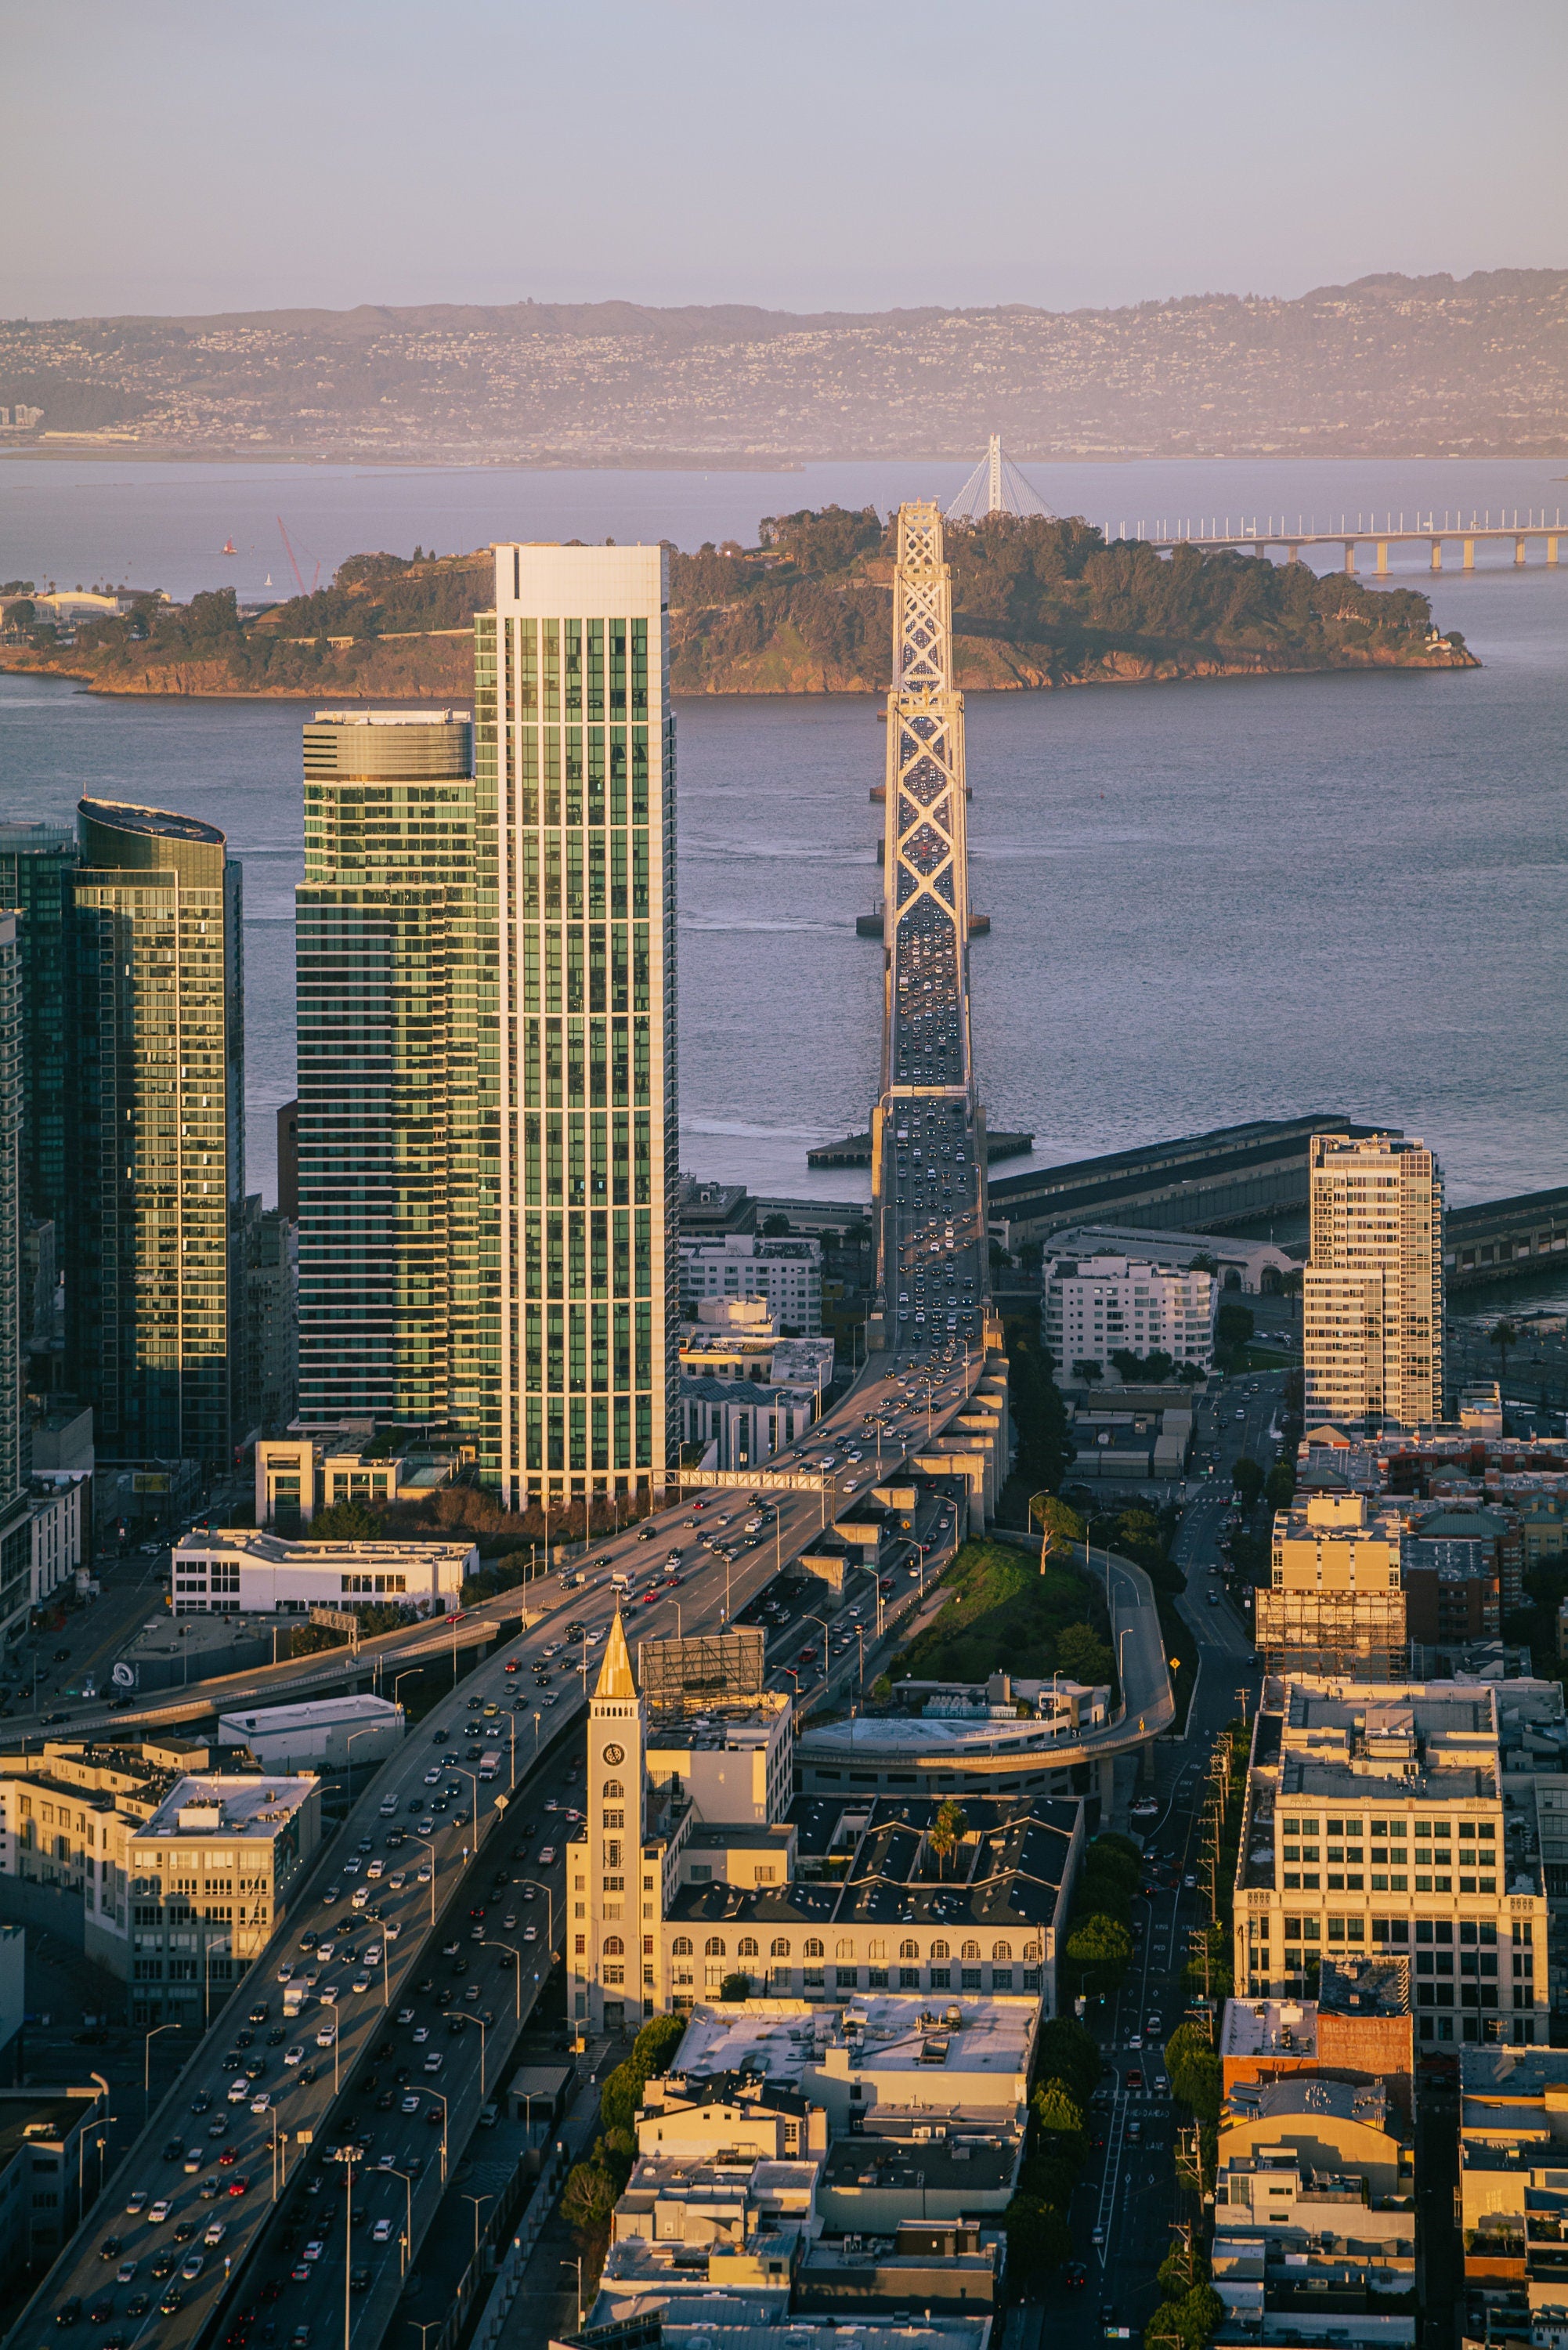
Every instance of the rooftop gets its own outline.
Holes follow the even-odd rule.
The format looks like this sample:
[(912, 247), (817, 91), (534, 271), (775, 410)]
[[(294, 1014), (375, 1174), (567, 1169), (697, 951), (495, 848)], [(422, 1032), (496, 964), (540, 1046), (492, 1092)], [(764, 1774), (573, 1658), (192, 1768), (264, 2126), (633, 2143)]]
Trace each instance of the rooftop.
[(433, 1560), (461, 1564), (474, 1555), (472, 1543), (403, 1539), (337, 1542), (294, 1540), (254, 1528), (225, 1528), (206, 1534), (188, 1533), (173, 1549), (173, 1564), (177, 1568), (184, 1558), (237, 1557), (270, 1565), (317, 1566), (336, 1572), (342, 1564), (387, 1570), (401, 1564), (413, 1565), (427, 1575)]
[(26, 2091), (0, 2091), (0, 2168), (8, 2163), (17, 2147), (32, 2138), (43, 2145), (58, 2144), (95, 2110), (99, 2099), (95, 2092), (53, 2094)]
[(824, 2164), (823, 2187), (830, 2189), (864, 2189), (886, 2193), (938, 2192), (994, 2195), (1010, 2188), (1018, 2167), (1022, 2142), (1019, 2132), (974, 2132), (961, 2137), (929, 2138), (848, 2136), (830, 2145)]
[(1316, 2055), (1317, 2010), (1316, 2002), (1231, 1999), (1225, 2002), (1219, 2051), (1221, 2058), (1268, 2055), (1313, 2059)]
[(1222, 2121), (1230, 2125), (1257, 2121), (1271, 2124), (1312, 2120), (1320, 2116), (1357, 2123), (1386, 2133), (1389, 2128), (1387, 2095), (1383, 2083), (1355, 2084), (1301, 2074), (1266, 2082), (1239, 2082), (1228, 2094)]
[(222, 847), (225, 845), (225, 836), (220, 829), (202, 820), (137, 805), (86, 797), (78, 803), (78, 814), (94, 822), (119, 831)]
[(314, 1776), (260, 1775), (241, 1777), (205, 1773), (182, 1777), (137, 1833), (141, 1839), (173, 1840), (182, 1835), (275, 1838), (293, 1819), (318, 1784)]
[(678, 2070), (691, 2081), (740, 2073), (797, 2087), (809, 2066), (828, 2067), (831, 2051), (844, 2052), (852, 2070), (927, 2075), (940, 2063), (950, 2077), (971, 2074), (1009, 2081), (1025, 2071), (1039, 2017), (1039, 2002), (1030, 1996), (971, 1995), (946, 2002), (889, 1993), (857, 1996), (840, 2008), (778, 1999), (694, 2007), (680, 2046)]

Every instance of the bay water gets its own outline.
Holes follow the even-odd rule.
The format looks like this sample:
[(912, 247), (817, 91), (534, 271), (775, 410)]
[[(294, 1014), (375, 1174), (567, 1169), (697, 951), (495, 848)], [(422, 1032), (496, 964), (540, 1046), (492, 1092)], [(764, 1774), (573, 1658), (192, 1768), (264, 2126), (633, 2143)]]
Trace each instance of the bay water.
[[(1416, 550), (1396, 556), (1396, 580), (1428, 589), (1440, 624), (1459, 629), (1485, 666), (1471, 673), (1334, 676), (970, 696), (971, 895), (992, 926), (972, 949), (976, 1059), (992, 1126), (1030, 1130), (1044, 1163), (1248, 1119), (1331, 1108), (1418, 1132), (1438, 1150), (1455, 1203), (1568, 1180), (1568, 573), (1495, 560), (1432, 581)], [(680, 1097), (683, 1164), (773, 1193), (863, 1198), (864, 1176), (806, 1170), (807, 1146), (864, 1127), (878, 1074), (878, 948), (854, 930), (877, 896), (882, 735), (871, 698), (710, 698), (679, 704)], [(180, 597), (233, 577), (245, 595), (282, 577), (281, 511), (306, 577), (365, 548), (459, 550), (494, 537), (752, 538), (760, 514), (953, 493), (963, 465), (811, 466), (792, 473), (547, 473), (54, 462), (0, 460), (0, 577), (164, 586)], [(249, 1183), (275, 1196), (274, 1110), (294, 1092), (292, 889), (302, 869), (299, 702), (109, 699), (64, 681), (0, 676), (0, 815), (68, 820), (84, 792), (158, 803), (220, 824), (244, 866)], [(1542, 511), (1564, 495), (1551, 463), (1043, 466), (1034, 476), (1051, 505), (1112, 525), (1195, 516)]]

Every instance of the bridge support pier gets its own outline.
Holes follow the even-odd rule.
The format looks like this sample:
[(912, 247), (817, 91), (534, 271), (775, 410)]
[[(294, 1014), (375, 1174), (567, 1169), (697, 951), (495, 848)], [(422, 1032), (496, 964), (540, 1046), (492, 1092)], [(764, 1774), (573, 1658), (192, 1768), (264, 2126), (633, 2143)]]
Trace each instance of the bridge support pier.
[(1380, 539), (1376, 545), (1376, 573), (1380, 576), (1386, 576), (1388, 569), (1388, 541)]
[(1430, 543), (1430, 569), (1434, 574), (1442, 572), (1442, 544), (1440, 539), (1434, 537)]
[(1468, 572), (1475, 568), (1475, 541), (1473, 537), (1466, 537), (1463, 541), (1462, 568)]
[(1300, 559), (1300, 548), (1298, 544), (1287, 544), (1286, 552), (1286, 563), (1294, 563)]
[(1525, 542), (1522, 535), (1515, 537), (1514, 547), (1514, 561), (1516, 566), (1522, 567), (1525, 562)]
[(1558, 567), (1559, 557), (1558, 552), (1559, 543), (1557, 536), (1549, 534), (1546, 542), (1546, 562), (1549, 567)]
[(1347, 538), (1344, 543), (1344, 569), (1348, 576), (1355, 576), (1356, 570), (1355, 551), (1355, 542)]

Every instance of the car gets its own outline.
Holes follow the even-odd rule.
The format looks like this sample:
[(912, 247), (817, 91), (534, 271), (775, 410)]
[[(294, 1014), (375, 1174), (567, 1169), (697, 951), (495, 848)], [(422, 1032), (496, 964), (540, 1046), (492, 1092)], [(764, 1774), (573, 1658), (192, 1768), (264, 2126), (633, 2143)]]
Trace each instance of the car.
[(1130, 2036), (1128, 2043), (1129, 2049), (1136, 2051), (1141, 2050), (1143, 2043), (1142, 2035), (1135, 2032)]
[(372, 2242), (383, 2244), (389, 2241), (392, 2230), (392, 2220), (387, 2217), (382, 2217), (376, 2221), (372, 2230)]
[(441, 2069), (443, 2060), (440, 2051), (432, 2051), (425, 2056), (423, 2069), (428, 2074), (435, 2074)]
[(541, 1847), (537, 1856), (540, 1865), (548, 1865), (553, 1864), (556, 1858), (556, 1852), (554, 1846), (550, 1845), (546, 1845)]
[(403, 2097), (400, 2104), (400, 2110), (405, 2115), (416, 2115), (420, 2111), (421, 2100), (417, 2095), (409, 2094)]
[(139, 2319), (144, 2316), (151, 2306), (151, 2296), (144, 2292), (139, 2292), (130, 2296), (125, 2306), (125, 2316), (133, 2319)]
[[(312, 2272), (309, 2267), (300, 2262), (292, 2266), (289, 2271), (290, 2281), (297, 2282), (306, 2282), (309, 2281)], [(309, 2329), (300, 2329), (307, 2334)]]
[(151, 2225), (160, 2225), (166, 2221), (170, 2216), (172, 2207), (171, 2199), (159, 2198), (149, 2207), (147, 2216)]
[(164, 2295), (159, 2304), (160, 2314), (165, 2316), (174, 2316), (182, 2305), (182, 2296), (177, 2289), (171, 2287)]
[(325, 2250), (325, 2241), (318, 2238), (306, 2241), (302, 2257), (306, 2263), (313, 2263), (320, 2259)]
[(341, 1887), (336, 1883), (332, 1883), (323, 1891), (322, 1899), (324, 1904), (331, 1904), (339, 1898), (341, 1894)]
[(332, 2047), (336, 2035), (336, 2027), (332, 2022), (326, 2022), (316, 2035), (316, 2045), (324, 2049)]
[(207, 2135), (210, 2139), (221, 2139), (227, 2135), (229, 2125), (227, 2116), (221, 2115), (208, 2125)]
[(226, 2232), (226, 2223), (219, 2220), (213, 2220), (203, 2231), (202, 2243), (209, 2248), (214, 2248), (222, 2242)]
[(218, 2159), (220, 2168), (232, 2168), (238, 2159), (236, 2148), (226, 2147), (221, 2150)]
[(56, 2313), (55, 2321), (57, 2326), (72, 2326), (79, 2321), (82, 2314), (82, 2303), (80, 2295), (73, 2295), (64, 2302)]
[(119, 2256), (122, 2249), (121, 2241), (118, 2236), (112, 2234), (105, 2239), (99, 2249), (99, 2258), (105, 2261), (117, 2260)]
[(1140, 2068), (1135, 2067), (1129, 2069), (1125, 2077), (1125, 2086), (1128, 2089), (1141, 2089), (1144, 2085), (1144, 2076)]
[(126, 2284), (133, 2282), (137, 2272), (138, 2262), (135, 2258), (121, 2260), (116, 2271), (115, 2281), (117, 2284)]
[(1186, 1873), (1182, 1880), (1184, 1887), (1188, 1889), (1195, 1889), (1197, 1885), (1197, 1878), (1194, 1873)]
[(179, 2272), (182, 2280), (192, 2283), (202, 2273), (204, 2263), (202, 2253), (192, 2252), (182, 2263)]
[(250, 2185), (249, 2176), (244, 2174), (237, 2174), (228, 2181), (227, 2192), (231, 2198), (239, 2198), (248, 2193)]
[(429, 2040), (429, 2026), (421, 2025), (415, 2029), (412, 2036), (414, 2044), (422, 2045)]
[(148, 2191), (143, 2189), (138, 2189), (130, 2197), (125, 2207), (128, 2215), (138, 2216), (147, 2208), (149, 2200)]
[(100, 2297), (93, 2302), (88, 2311), (88, 2323), (104, 2324), (113, 2314), (113, 2303), (111, 2298)]
[(200, 2147), (187, 2148), (183, 2161), (183, 2169), (188, 2174), (194, 2174), (200, 2172), (205, 2158), (203, 2151)]
[(1146, 2034), (1151, 2040), (1157, 2040), (1162, 2030), (1162, 2019), (1157, 2012), (1148, 2018), (1146, 2027)]

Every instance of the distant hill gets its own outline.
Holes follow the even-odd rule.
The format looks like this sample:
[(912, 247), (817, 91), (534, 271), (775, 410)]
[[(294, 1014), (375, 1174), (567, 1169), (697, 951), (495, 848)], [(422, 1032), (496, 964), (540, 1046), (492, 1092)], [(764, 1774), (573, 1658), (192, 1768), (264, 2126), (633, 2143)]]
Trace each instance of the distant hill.
[[(955, 671), (964, 688), (1023, 688), (1383, 667), (1472, 668), (1461, 637), (1438, 638), (1428, 598), (1416, 590), (1372, 590), (1343, 574), (1319, 579), (1306, 566), (1182, 546), (1165, 561), (1146, 543), (1106, 543), (1085, 521), (1002, 516), (952, 531)], [(198, 596), (183, 608), (144, 599), (125, 618), (85, 625), (67, 646), (46, 625), (5, 665), (57, 670), (117, 692), (454, 698), (472, 691), (472, 614), (493, 599), (493, 559), (483, 550), (444, 559), (361, 555), (342, 565), (332, 585), (242, 620), (232, 588)], [(756, 548), (706, 546), (692, 555), (670, 550), (671, 685), (680, 693), (880, 692), (889, 684), (893, 528), (874, 511), (832, 508), (763, 518)]]
[(797, 315), (738, 306), (659, 309), (625, 302), (273, 311), (211, 317), (0, 322), (0, 405), (24, 398), (46, 409), (41, 434), (114, 424), (155, 452), (585, 463), (787, 463), (817, 458), (972, 453), (996, 430), (1015, 456), (1562, 453), (1568, 449), (1568, 271), (1501, 269), (1464, 278), (1374, 276), (1295, 298), (1207, 294), (1116, 309), (1054, 313), (1029, 307)]

